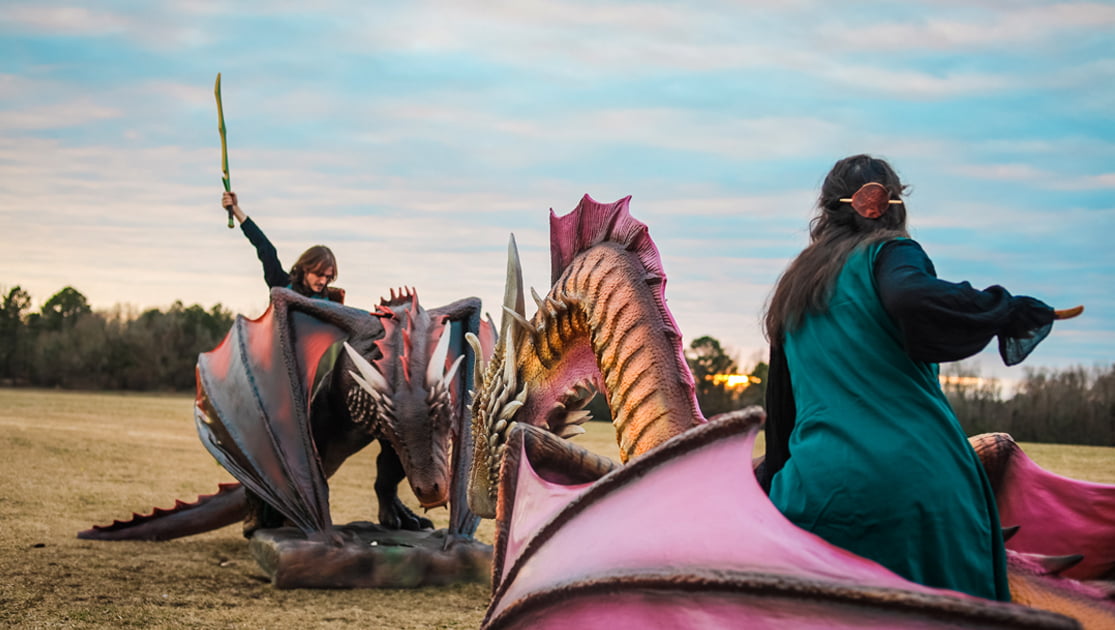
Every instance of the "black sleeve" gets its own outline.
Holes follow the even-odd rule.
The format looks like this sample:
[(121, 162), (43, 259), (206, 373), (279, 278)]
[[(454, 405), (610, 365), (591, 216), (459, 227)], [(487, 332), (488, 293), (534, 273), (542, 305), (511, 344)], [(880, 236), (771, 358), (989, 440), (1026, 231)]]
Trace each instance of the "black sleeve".
[(1053, 309), (1039, 300), (1025, 296), (1013, 296), (1001, 286), (992, 286), (982, 291), (975, 289), (967, 282), (951, 283), (938, 279), (932, 263), (919, 244), (912, 240), (902, 239), (885, 244), (876, 259), (874, 273), (879, 295), (885, 309), (900, 329), (906, 352), (914, 359), (934, 363), (967, 358), (981, 351), (995, 336), (999, 337), (1000, 355), (1008, 366), (1022, 361), (1050, 331), (1054, 317)]
[(764, 429), (765, 435), (765, 458), (756, 470), (756, 476), (763, 490), (769, 494), (772, 477), (782, 468), (790, 456), (788, 442), (796, 421), (796, 407), (793, 395), (790, 375), (784, 351), (780, 344), (771, 344), (765, 398), (765, 404), (767, 417)]
[(277, 287), (287, 287), (290, 283), (289, 274), (285, 271), (278, 258), (276, 249), (250, 217), (241, 224), (241, 230), (256, 249), (257, 255), (263, 266), (265, 280), (269, 288)]

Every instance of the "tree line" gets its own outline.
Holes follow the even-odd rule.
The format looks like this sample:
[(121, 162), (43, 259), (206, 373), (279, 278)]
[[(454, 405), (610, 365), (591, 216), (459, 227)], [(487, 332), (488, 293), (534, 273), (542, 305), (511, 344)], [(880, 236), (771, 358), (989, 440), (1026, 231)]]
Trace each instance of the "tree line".
[[(185, 307), (179, 300), (167, 309), (136, 310), (118, 305), (107, 311), (92, 311), (85, 296), (69, 285), (50, 297), (37, 312), (31, 310), (31, 296), (18, 286), (0, 290), (0, 384), (83, 389), (157, 391), (190, 391), (195, 387), (194, 370), (198, 354), (213, 349), (227, 334), (235, 315), (218, 304), (208, 309), (196, 304)], [(1020, 441), (1115, 446), (1115, 363), (1105, 368), (1072, 367), (1060, 370), (1027, 367), (1015, 395), (1006, 398), (999, 382), (981, 378), (960, 364), (943, 365), (944, 389), (967, 434), (1007, 432)], [(685, 353), (696, 384), (698, 402), (705, 417), (764, 402), (768, 365), (762, 361), (745, 370), (714, 337), (704, 336), (692, 341)], [(606, 404), (595, 400), (591, 408), (596, 419), (609, 419)], [(716, 375), (743, 374), (749, 378), (738, 384), (712, 378)]]
[(0, 310), (0, 383), (8, 384), (83, 389), (156, 391), (189, 391), (195, 387), (194, 370), (198, 354), (212, 349), (224, 338), (234, 319), (233, 314), (218, 304), (207, 310), (199, 305), (184, 306), (179, 300), (166, 310), (152, 309), (141, 312), (119, 305), (107, 311), (93, 311), (84, 295), (69, 285), (48, 299), (37, 313), (30, 311), (31, 296), (19, 286), (4, 290)]
[[(961, 362), (942, 365), (942, 386), (966, 434), (1006, 432), (1018, 441), (1105, 446), (1115, 446), (1115, 363), (1105, 367), (1087, 368), (1076, 366), (1058, 370), (1043, 368), (1024, 368), (1022, 379), (1013, 395), (1005, 396), (1001, 383), (993, 379), (984, 379)], [(685, 354), (696, 384), (698, 402), (705, 417), (755, 404), (764, 404), (768, 364), (761, 362), (746, 370), (713, 337), (700, 337), (691, 343)], [(712, 379), (713, 375), (742, 373), (752, 376), (745, 385), (732, 386)]]

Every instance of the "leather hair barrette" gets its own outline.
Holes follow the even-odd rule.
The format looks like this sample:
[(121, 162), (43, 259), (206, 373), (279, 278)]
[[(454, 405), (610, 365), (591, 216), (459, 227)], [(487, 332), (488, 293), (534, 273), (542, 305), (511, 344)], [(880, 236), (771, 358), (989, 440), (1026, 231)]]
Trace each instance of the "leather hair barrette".
[(903, 204), (902, 200), (890, 200), (890, 192), (883, 184), (876, 182), (868, 182), (862, 186), (849, 198), (839, 198), (839, 202), (850, 203), (855, 211), (862, 216), (869, 219), (877, 219), (886, 212), (891, 204)]

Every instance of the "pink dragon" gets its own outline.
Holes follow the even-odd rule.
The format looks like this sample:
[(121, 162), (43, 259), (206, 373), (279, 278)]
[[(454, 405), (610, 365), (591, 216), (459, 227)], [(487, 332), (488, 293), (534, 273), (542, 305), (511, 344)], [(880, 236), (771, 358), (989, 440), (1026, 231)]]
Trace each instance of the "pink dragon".
[[(480, 516), (497, 518), (491, 597), (484, 628), (841, 628), (1115, 628), (1115, 610), (1098, 589), (1071, 578), (1048, 576), (1049, 554), (1065, 552), (1032, 546), (1031, 538), (1062, 537), (1092, 558), (1074, 569), (1081, 580), (1102, 577), (1111, 571), (1115, 487), (1066, 480), (1049, 486), (1052, 503), (1013, 510), (1041, 474), (1018, 457), (1010, 457), (997, 489), (1006, 524), (1020, 525), (1011, 559), (1012, 586), (1020, 603), (1000, 603), (911, 583), (872, 562), (842, 550), (790, 524), (766, 498), (752, 474), (751, 446), (764, 416), (759, 408), (706, 420), (697, 408), (692, 379), (681, 352), (681, 334), (666, 304), (662, 263), (645, 225), (629, 216), (627, 199), (603, 205), (586, 196), (572, 213), (560, 218), (551, 213), (552, 287), (529, 320), (526, 316), (517, 254), (512, 239), (503, 322), (492, 362), (477, 366), (472, 415), (475, 443), (469, 489), (469, 506)], [(598, 391), (607, 395), (623, 466), (560, 439), (580, 433), (587, 416), (581, 408)], [(1083, 492), (1094, 505), (1095, 518), (1082, 518), (1064, 510)]]

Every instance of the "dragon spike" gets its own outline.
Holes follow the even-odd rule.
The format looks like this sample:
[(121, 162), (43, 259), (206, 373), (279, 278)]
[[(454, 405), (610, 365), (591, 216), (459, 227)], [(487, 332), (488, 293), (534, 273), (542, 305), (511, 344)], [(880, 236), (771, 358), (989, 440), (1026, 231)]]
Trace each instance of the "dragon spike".
[(344, 347), (347, 353), (360, 372), (361, 379), (357, 379), (365, 389), (374, 390), (389, 396), (392, 390), (387, 381), (377, 368), (370, 363), (350, 346), (346, 340)]
[(390, 306), (400, 306), (409, 300), (413, 304), (417, 304), (417, 291), (412, 287), (399, 287), (396, 293), (396, 288), (389, 288), (389, 299), (380, 298), (381, 305)]
[(456, 375), (457, 370), (462, 363), (465, 355), (459, 355), (457, 358), (446, 372), (443, 379), (447, 386), (452, 382)]
[(426, 382), (427, 386), (431, 386), (440, 379), (445, 372), (444, 368), (448, 353), (450, 338), (450, 328), (447, 326), (442, 328), (437, 344), (430, 358), (427, 369), (426, 378)]
[(526, 317), (518, 312), (513, 311), (504, 306), (505, 324), (506, 326), (506, 316), (511, 316), (513, 322), (518, 324), (527, 332), (531, 333), (532, 335), (537, 333), (536, 329)]
[(473, 385), (474, 391), (479, 391), (481, 387), (483, 379), (484, 363), (482, 347), (480, 340), (473, 332), (468, 332), (464, 335), (466, 341), (472, 349), (474, 354), (474, 381)]
[(512, 336), (507, 336), (504, 345), (503, 371), (504, 369), (503, 380), (504, 386), (513, 390), (515, 383), (515, 357), (514, 340)]
[(525, 308), (521, 264), (514, 235), (512, 234), (509, 239), (507, 273), (503, 306), (505, 314), (502, 319), (500, 329), (500, 338), (504, 337), (512, 324), (506, 314), (509, 310), (520, 315), (525, 319)]

